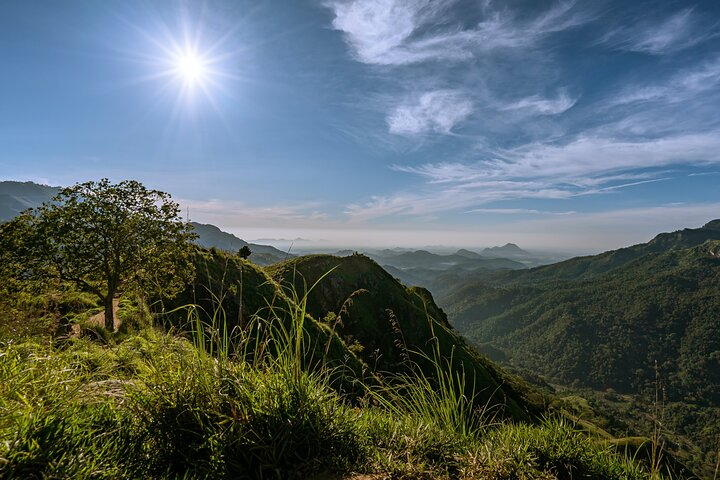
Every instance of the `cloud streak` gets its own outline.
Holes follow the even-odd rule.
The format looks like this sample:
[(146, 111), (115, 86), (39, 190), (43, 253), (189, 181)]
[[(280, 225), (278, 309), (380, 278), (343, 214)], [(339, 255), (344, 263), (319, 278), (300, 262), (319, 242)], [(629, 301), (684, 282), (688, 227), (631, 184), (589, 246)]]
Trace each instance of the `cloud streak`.
[(674, 53), (694, 46), (718, 34), (712, 31), (714, 26), (703, 24), (691, 8), (686, 8), (658, 22), (643, 21), (634, 25), (620, 27), (610, 31), (599, 42), (616, 49), (644, 53), (652, 55), (661, 55)]
[(608, 101), (608, 106), (614, 106), (647, 103), (657, 103), (676, 104), (689, 101), (708, 93), (716, 93), (720, 84), (720, 56), (712, 60), (675, 74), (666, 81), (652, 85), (635, 85), (625, 89)]
[(514, 110), (524, 111), (540, 115), (555, 115), (563, 113), (574, 106), (578, 99), (570, 96), (565, 89), (561, 89), (556, 98), (546, 98), (536, 95), (526, 97), (516, 102), (509, 103), (500, 109), (505, 111)]
[(417, 175), (425, 180), (424, 190), (417, 192), (373, 197), (369, 202), (352, 204), (347, 207), (346, 213), (356, 220), (366, 220), (391, 215), (422, 215), (471, 208), (503, 200), (534, 199), (567, 199), (579, 196), (603, 194), (648, 183), (668, 180), (666, 169), (683, 165), (705, 166), (720, 163), (720, 130), (702, 134), (689, 134), (642, 141), (620, 141), (612, 139), (582, 136), (566, 144), (529, 144), (515, 149), (490, 152), (487, 159), (471, 164), (452, 162), (429, 163), (418, 166), (396, 165), (393, 170)]
[(457, 0), (351, 0), (346, 1), (329, 1), (324, 4), (332, 10), (335, 16), (332, 25), (334, 29), (343, 32), (346, 42), (357, 60), (366, 64), (396, 66), (432, 61), (460, 61), (469, 59), (478, 54), (501, 49), (513, 49), (529, 47), (546, 35), (575, 27), (587, 21), (587, 17), (574, 12), (574, 2), (560, 3), (532, 20), (520, 21), (506, 11), (491, 12), (473, 27), (463, 29), (449, 22), (447, 13)]
[(534, 209), (514, 208), (477, 208), (464, 212), (467, 213), (482, 213), (487, 214), (510, 215), (549, 215), (553, 216), (572, 215), (578, 213), (575, 211), (543, 211)]
[(473, 111), (473, 103), (458, 90), (437, 90), (423, 93), (415, 102), (398, 106), (386, 119), (390, 133), (404, 135), (412, 135), (432, 133), (450, 134), (453, 127), (460, 122), (466, 119)]
[(255, 206), (240, 202), (215, 199), (209, 200), (197, 200), (179, 199), (178, 202), (181, 206), (183, 211), (188, 210), (192, 221), (207, 222), (215, 224), (220, 224), (228, 228), (272, 227), (278, 224), (289, 226), (302, 226), (308, 223), (330, 223), (329, 215), (320, 211), (322, 204), (311, 202), (288, 205)]

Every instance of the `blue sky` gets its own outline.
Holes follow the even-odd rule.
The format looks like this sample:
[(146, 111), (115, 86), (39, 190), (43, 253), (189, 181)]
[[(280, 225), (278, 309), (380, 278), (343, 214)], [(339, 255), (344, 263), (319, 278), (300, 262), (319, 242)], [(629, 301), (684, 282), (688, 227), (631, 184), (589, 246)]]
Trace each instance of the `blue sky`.
[[(708, 1), (618, 1), (284, 0), (257, 2), (221, 1), (54, 1), (2, 2), (0, 16), (0, 179), (30, 180), (59, 185), (106, 177), (116, 181), (133, 178), (169, 193), (189, 209), (193, 220), (211, 222), (246, 239), (304, 237), (316, 245), (391, 246), (449, 245), (479, 247), (512, 241), (526, 248), (560, 248), (591, 252), (647, 240), (657, 232), (701, 224), (720, 215), (720, 3)], [(178, 64), (190, 51), (201, 71), (190, 80)]]

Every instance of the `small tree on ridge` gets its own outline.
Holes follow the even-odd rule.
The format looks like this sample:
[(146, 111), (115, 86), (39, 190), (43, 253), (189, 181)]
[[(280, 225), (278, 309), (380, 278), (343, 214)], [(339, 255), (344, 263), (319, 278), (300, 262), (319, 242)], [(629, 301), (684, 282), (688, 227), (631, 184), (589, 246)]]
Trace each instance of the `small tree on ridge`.
[(132, 287), (151, 288), (165, 296), (172, 296), (185, 286), (193, 272), (189, 257), (193, 247), (190, 242), (195, 236), (190, 225), (180, 218), (178, 204), (171, 201), (169, 194), (155, 190), (150, 190), (134, 180), (111, 184), (107, 178), (96, 182), (86, 182), (62, 189), (52, 202), (24, 212), (13, 220), (0, 226), (0, 252), (4, 259), (19, 268), (17, 274), (26, 279), (54, 277), (74, 284), (83, 290), (94, 294), (103, 302), (106, 328), (114, 331), (113, 298), (121, 291)]

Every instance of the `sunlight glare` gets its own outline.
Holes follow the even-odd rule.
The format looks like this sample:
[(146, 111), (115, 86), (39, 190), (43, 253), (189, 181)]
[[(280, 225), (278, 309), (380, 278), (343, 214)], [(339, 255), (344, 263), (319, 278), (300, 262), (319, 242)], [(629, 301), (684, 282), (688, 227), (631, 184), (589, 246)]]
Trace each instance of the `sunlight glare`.
[(193, 86), (202, 83), (207, 80), (208, 74), (207, 66), (208, 62), (196, 53), (191, 51), (179, 53), (175, 59), (176, 74), (182, 78), (186, 85)]

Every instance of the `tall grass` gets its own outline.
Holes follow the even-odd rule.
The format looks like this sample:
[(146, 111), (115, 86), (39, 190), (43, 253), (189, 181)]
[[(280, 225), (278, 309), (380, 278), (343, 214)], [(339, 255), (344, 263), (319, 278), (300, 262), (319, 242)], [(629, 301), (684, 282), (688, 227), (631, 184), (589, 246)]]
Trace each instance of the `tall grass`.
[(432, 368), (429, 374), (412, 360), (409, 360), (411, 372), (386, 375), (387, 383), (371, 390), (373, 400), (385, 410), (396, 416), (409, 415), (442, 429), (447, 429), (464, 437), (477, 436), (494, 423), (496, 406), (486, 404), (478, 406), (475, 379), (467, 379), (465, 370), (453, 368), (454, 362), (454, 348), (449, 358), (444, 358), (441, 354), (438, 340), (431, 325), (433, 333), (431, 355), (417, 349), (409, 352)]
[(186, 310), (193, 340), (147, 328), (103, 346), (85, 339), (69, 340), (58, 347), (43, 339), (0, 344), (0, 478), (311, 478), (319, 472), (337, 471), (343, 476), (363, 472), (398, 478), (648, 478), (648, 473), (561, 421), (553, 420), (534, 426), (498, 422), (490, 405), (477, 406), (474, 382), (455, 366), (453, 356), (443, 358), (433, 329), (430, 354), (415, 352), (419, 360), (433, 366), (429, 373), (415, 365), (407, 374), (389, 376), (386, 384), (365, 384), (367, 395), (360, 399), (339, 393), (333, 379), (348, 372), (327, 363), (328, 348), (308, 335), (307, 296), (320, 280), (302, 292), (286, 290), (290, 302), (271, 302), (245, 324), (231, 330), (223, 308), (223, 293), (213, 298), (214, 311), (208, 313), (190, 305)]

